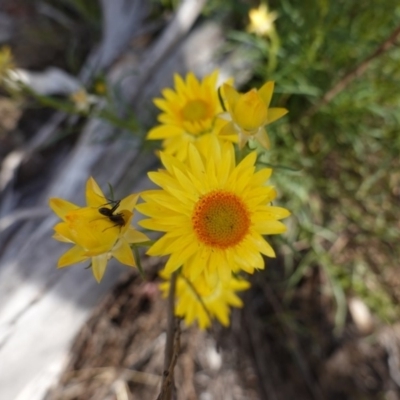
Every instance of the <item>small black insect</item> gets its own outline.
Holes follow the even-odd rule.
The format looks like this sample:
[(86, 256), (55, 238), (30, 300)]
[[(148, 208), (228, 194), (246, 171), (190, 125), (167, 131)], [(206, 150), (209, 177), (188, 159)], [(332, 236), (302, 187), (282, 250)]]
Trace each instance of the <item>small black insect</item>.
[(118, 226), (121, 227), (125, 225), (125, 221), (123, 217), (123, 214), (121, 213), (114, 214), (115, 210), (116, 211), (120, 204), (120, 200), (115, 201), (110, 199), (108, 204), (112, 205), (112, 208), (105, 207), (101, 207), (98, 209), (99, 213), (109, 218), (110, 221), (114, 223), (114, 226)]

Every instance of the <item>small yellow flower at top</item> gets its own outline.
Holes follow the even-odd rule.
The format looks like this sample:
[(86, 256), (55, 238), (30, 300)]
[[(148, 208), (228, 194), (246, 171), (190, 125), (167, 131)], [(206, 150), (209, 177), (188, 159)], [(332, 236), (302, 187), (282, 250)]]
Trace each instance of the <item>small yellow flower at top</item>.
[[(235, 292), (244, 291), (250, 287), (250, 283), (244, 279), (238, 278), (232, 276), (227, 282), (222, 281), (218, 281), (216, 285), (210, 286), (202, 274), (193, 283), (183, 274), (179, 274), (177, 278), (176, 291), (175, 295), (176, 301), (175, 315), (184, 319), (186, 325), (189, 326), (197, 320), (198, 326), (202, 329), (206, 329), (211, 325), (212, 319), (216, 319), (224, 326), (229, 326), (230, 322), (230, 306), (239, 308), (243, 306), (243, 302)], [(170, 283), (168, 274), (163, 271), (159, 274), (165, 281), (159, 286), (166, 298), (169, 291)]]
[[(204, 137), (209, 134), (218, 135), (221, 128), (226, 122), (218, 117), (223, 111), (218, 96), (217, 87), (218, 71), (216, 70), (199, 81), (192, 72), (188, 73), (185, 80), (177, 74), (174, 75), (175, 90), (167, 88), (162, 91), (163, 98), (157, 98), (153, 101), (157, 107), (163, 111), (159, 116), (158, 120), (161, 124), (150, 130), (146, 139), (153, 140), (162, 139), (165, 152), (169, 154), (174, 155), (182, 161), (186, 158), (189, 143), (202, 141)], [(220, 140), (237, 141), (237, 135), (228, 135)]]
[(288, 111), (284, 108), (269, 108), (274, 88), (274, 81), (268, 81), (258, 90), (254, 88), (243, 94), (239, 93), (231, 86), (227, 84), (223, 84), (223, 92), (227, 107), (228, 114), (224, 113), (224, 117), (232, 120), (222, 128), (220, 135), (229, 137), (234, 134), (239, 135), (239, 148), (242, 149), (246, 144), (250, 138), (254, 138), (266, 149), (270, 149), (270, 141), (265, 126), (275, 121), (285, 115)]
[(83, 87), (70, 95), (70, 99), (74, 104), (77, 111), (83, 113), (88, 113), (90, 109), (90, 107), (98, 102), (98, 97), (93, 95), (88, 94), (88, 93)]
[(256, 9), (250, 9), (249, 14), (250, 23), (247, 28), (248, 32), (254, 33), (259, 36), (269, 36), (274, 29), (274, 21), (277, 19), (278, 15), (276, 12), (269, 12), (267, 4), (262, 4)]
[(135, 266), (136, 264), (129, 244), (145, 242), (149, 240), (146, 235), (136, 230), (131, 225), (134, 210), (139, 194), (132, 194), (119, 201), (111, 201), (107, 199), (93, 178), (89, 178), (86, 185), (86, 193), (87, 207), (80, 207), (63, 199), (57, 198), (51, 198), (49, 202), (51, 209), (63, 220), (54, 227), (55, 233), (53, 237), (57, 240), (75, 245), (61, 256), (58, 262), (58, 268), (62, 268), (79, 262), (91, 260), (91, 267), (95, 279), (100, 282), (104, 274), (108, 260), (113, 256), (124, 265)]

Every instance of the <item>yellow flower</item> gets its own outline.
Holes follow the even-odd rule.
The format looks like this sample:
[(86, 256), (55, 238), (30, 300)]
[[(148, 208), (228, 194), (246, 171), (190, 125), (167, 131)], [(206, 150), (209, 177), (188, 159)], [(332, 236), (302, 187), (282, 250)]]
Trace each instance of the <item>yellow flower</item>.
[[(206, 280), (202, 274), (193, 282), (189, 281), (188, 278), (180, 274), (177, 279), (175, 298), (176, 298), (175, 315), (184, 319), (187, 326), (197, 321), (200, 328), (205, 329), (211, 325), (211, 320), (217, 318), (223, 326), (228, 326), (230, 322), (230, 306), (237, 307), (243, 307), (243, 302), (235, 292), (246, 290), (250, 287), (250, 283), (243, 279), (233, 277), (227, 282), (220, 281), (214, 286), (208, 285)], [(164, 271), (160, 274), (166, 281), (159, 285), (165, 297), (168, 295), (170, 284), (168, 275)]]
[[(162, 91), (164, 98), (156, 98), (153, 103), (164, 112), (159, 115), (158, 120), (161, 124), (150, 130), (146, 139), (154, 140), (163, 139), (163, 147), (167, 153), (175, 155), (181, 160), (186, 159), (188, 144), (196, 141), (206, 134), (218, 134), (221, 128), (227, 122), (217, 117), (223, 111), (219, 101), (217, 87), (218, 71), (215, 71), (208, 75), (200, 82), (193, 73), (188, 73), (185, 81), (178, 74), (174, 74), (175, 91), (171, 89), (167, 88)], [(229, 135), (224, 140), (236, 141), (236, 135)]]
[(165, 153), (161, 153), (161, 159), (166, 169), (149, 173), (149, 178), (163, 189), (151, 190), (141, 194), (146, 203), (138, 204), (137, 209), (143, 214), (152, 217), (139, 222), (142, 227), (166, 233), (146, 253), (155, 256), (170, 255), (165, 267), (167, 273), (171, 273), (181, 267), (190, 280), (194, 281), (203, 271), (208, 282), (217, 282), (218, 278), (229, 282), (232, 272), (242, 270), (251, 273), (256, 269), (264, 269), (264, 262), (261, 253), (271, 257), (275, 256), (274, 250), (262, 236), (266, 234), (279, 234), (286, 230), (285, 226), (277, 220), (287, 217), (290, 213), (286, 209), (269, 205), (276, 196), (274, 187), (264, 185), (271, 173), (271, 169), (265, 169), (255, 172), (256, 152), (252, 152), (236, 166), (233, 144), (228, 142), (220, 143), (215, 136), (208, 136), (208, 145), (200, 148), (190, 145), (188, 152), (188, 161), (184, 163)]
[(284, 108), (269, 108), (274, 88), (274, 81), (267, 82), (258, 90), (254, 88), (244, 94), (240, 94), (231, 86), (227, 84), (223, 84), (223, 91), (231, 121), (222, 128), (221, 135), (225, 135), (230, 136), (234, 134), (239, 134), (239, 148), (243, 148), (250, 138), (254, 137), (264, 148), (269, 149), (270, 145), (270, 141), (264, 126), (269, 124), (284, 116), (288, 111)]
[(99, 81), (95, 83), (94, 87), (94, 91), (99, 95), (105, 95), (107, 92), (107, 87), (104, 81)]
[(55, 233), (53, 237), (57, 240), (69, 243), (74, 243), (74, 246), (61, 256), (58, 262), (58, 269), (77, 263), (91, 259), (93, 275), (99, 283), (104, 274), (108, 260), (113, 256), (122, 263), (131, 266), (136, 266), (135, 261), (129, 244), (143, 242), (149, 240), (147, 236), (130, 226), (133, 215), (133, 209), (139, 196), (138, 194), (132, 194), (119, 201), (108, 201), (102, 191), (93, 178), (89, 178), (86, 185), (86, 195), (87, 207), (80, 207), (63, 199), (57, 198), (51, 198), (49, 202), (51, 208), (63, 221), (54, 226)]
[(250, 23), (247, 29), (250, 32), (254, 33), (259, 36), (268, 36), (274, 29), (274, 21), (277, 19), (278, 15), (276, 12), (269, 12), (266, 4), (261, 4), (258, 9), (250, 9), (249, 14)]
[(74, 103), (75, 107), (78, 112), (87, 113), (89, 112), (91, 106), (97, 103), (99, 99), (98, 98), (97, 96), (91, 95), (83, 88), (82, 88), (77, 91), (71, 94), (70, 97), (71, 101)]

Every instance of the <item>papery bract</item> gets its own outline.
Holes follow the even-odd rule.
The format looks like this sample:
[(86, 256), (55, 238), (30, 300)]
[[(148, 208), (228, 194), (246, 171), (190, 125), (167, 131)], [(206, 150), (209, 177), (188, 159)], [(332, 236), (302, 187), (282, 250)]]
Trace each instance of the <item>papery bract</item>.
[(254, 138), (266, 149), (270, 149), (270, 141), (265, 126), (277, 120), (286, 114), (287, 110), (283, 108), (269, 108), (274, 88), (274, 82), (268, 81), (258, 90), (254, 88), (243, 94), (239, 93), (231, 86), (227, 84), (223, 84), (223, 91), (228, 111), (222, 116), (230, 121), (222, 128), (220, 135), (230, 137), (235, 134), (239, 136), (239, 148), (243, 148), (250, 138)]

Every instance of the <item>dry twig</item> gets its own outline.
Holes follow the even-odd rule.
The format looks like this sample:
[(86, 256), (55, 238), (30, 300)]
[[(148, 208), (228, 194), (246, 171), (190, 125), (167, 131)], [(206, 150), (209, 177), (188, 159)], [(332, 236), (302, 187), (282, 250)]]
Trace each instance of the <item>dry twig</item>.
[(180, 350), (180, 324), (175, 315), (175, 297), (176, 285), (178, 273), (174, 272), (171, 277), (168, 299), (168, 314), (167, 337), (165, 350), (164, 369), (162, 385), (160, 393), (156, 400), (171, 400), (174, 383), (174, 370)]
[(323, 106), (327, 104), (337, 95), (341, 92), (352, 82), (356, 79), (363, 75), (372, 61), (380, 56), (390, 49), (394, 45), (400, 34), (400, 26), (398, 26), (384, 42), (380, 44), (376, 50), (356, 67), (350, 71), (335, 84), (331, 89), (327, 91), (319, 102), (309, 109), (307, 113), (303, 116), (309, 118), (316, 114)]

